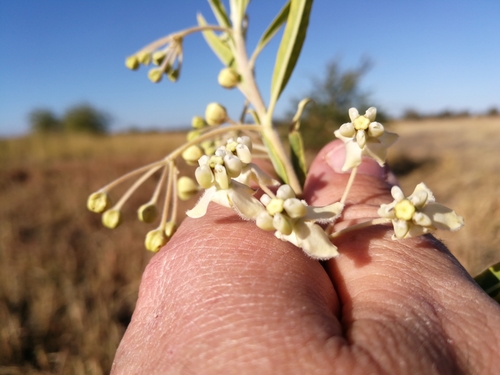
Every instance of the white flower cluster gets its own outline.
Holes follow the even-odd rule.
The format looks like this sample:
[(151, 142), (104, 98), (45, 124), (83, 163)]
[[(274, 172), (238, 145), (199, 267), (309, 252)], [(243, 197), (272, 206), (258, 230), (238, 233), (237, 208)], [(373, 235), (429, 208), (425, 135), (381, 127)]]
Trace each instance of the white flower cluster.
[(392, 220), (394, 230), (393, 239), (399, 239), (418, 236), (440, 229), (455, 231), (461, 228), (464, 224), (464, 219), (449, 208), (435, 202), (434, 196), (424, 183), (420, 183), (416, 187), (413, 193), (409, 196), (405, 197), (400, 187), (394, 186), (391, 191), (394, 201), (389, 204), (382, 204), (378, 211), (379, 216)]
[(260, 201), (253, 197), (255, 191), (249, 187), (250, 180), (254, 180), (262, 187), (278, 184), (269, 177), (256, 165), (251, 163), (252, 157), (251, 153), (252, 145), (249, 137), (240, 137), (236, 140), (232, 139), (228, 140), (226, 146), (218, 148), (213, 156), (202, 156), (199, 160), (199, 166), (195, 172), (196, 179), (205, 192), (193, 209), (186, 212), (189, 217), (196, 218), (204, 216), (211, 201), (233, 209), (244, 219), (255, 221), (260, 228), (266, 230), (274, 230), (277, 238), (290, 242), (303, 249), (307, 254), (316, 259), (329, 259), (338, 255), (337, 247), (331, 243), (324, 230), (314, 222), (328, 223), (334, 221), (341, 213), (343, 205), (338, 202), (330, 206), (320, 207), (308, 206), (306, 202), (296, 198), (295, 194), (289, 185), (283, 185), (279, 187), (275, 196), (264, 194)]
[(343, 141), (346, 147), (346, 160), (341, 170), (346, 171), (361, 164), (362, 160), (362, 156), (367, 156), (373, 159), (383, 166), (385, 162), (387, 154), (387, 148), (393, 144), (398, 138), (397, 134), (385, 131), (383, 125), (375, 121), (376, 111), (376, 107), (370, 107), (365, 113), (365, 115), (360, 115), (356, 108), (349, 108), (349, 116), (352, 122), (343, 124), (339, 129), (334, 132), (335, 136)]
[(260, 199), (266, 208), (266, 210), (261, 212), (256, 218), (256, 223), (259, 228), (269, 231), (275, 231), (275, 236), (280, 239), (290, 242), (295, 245), (302, 248), (307, 254), (316, 259), (329, 259), (338, 255), (337, 247), (331, 242), (323, 229), (314, 222), (333, 222), (341, 213), (343, 205), (338, 202), (326, 207), (318, 207), (308, 206), (305, 201), (297, 199), (294, 192), (289, 185), (282, 185), (278, 189), (274, 197), (264, 194)]

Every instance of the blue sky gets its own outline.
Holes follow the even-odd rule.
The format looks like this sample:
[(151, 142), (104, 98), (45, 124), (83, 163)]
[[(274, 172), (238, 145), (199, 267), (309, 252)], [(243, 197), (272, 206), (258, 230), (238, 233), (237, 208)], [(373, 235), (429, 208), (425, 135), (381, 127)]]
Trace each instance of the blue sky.
[[(203, 0), (141, 0), (18, 0), (0, 1), (0, 136), (19, 135), (29, 130), (27, 115), (33, 108), (48, 108), (61, 116), (69, 106), (85, 102), (110, 113), (114, 117), (113, 130), (120, 131), (132, 126), (147, 128), (170, 129), (189, 123), (193, 115), (202, 114), (207, 103), (217, 101), (225, 105), (236, 117), (243, 100), (239, 93), (218, 88), (216, 78), (222, 64), (211, 53), (200, 34), (187, 38), (184, 43), (184, 63), (181, 79), (175, 85), (167, 81), (154, 85), (148, 80), (146, 68), (132, 73), (124, 67), (124, 58), (159, 37), (195, 24), (198, 10), (209, 20), (214, 20), (207, 2)], [(428, 113), (445, 109), (481, 112), (493, 106), (500, 107), (500, 32), (498, 26), (500, 0), (343, 0), (315, 0), (305, 46), (295, 72), (277, 107), (277, 114), (282, 116), (290, 107), (291, 98), (298, 98), (311, 90), (310, 77), (320, 77), (328, 61), (338, 57), (344, 67), (355, 66), (364, 55), (372, 59), (374, 66), (362, 81), (363, 88), (372, 93), (375, 102), (394, 116), (411, 107)], [(252, 0), (250, 7), (249, 50), (253, 48), (261, 33), (283, 4), (281, 0)], [(268, 93), (278, 39), (259, 58), (257, 66), (258, 83), (264, 96)]]

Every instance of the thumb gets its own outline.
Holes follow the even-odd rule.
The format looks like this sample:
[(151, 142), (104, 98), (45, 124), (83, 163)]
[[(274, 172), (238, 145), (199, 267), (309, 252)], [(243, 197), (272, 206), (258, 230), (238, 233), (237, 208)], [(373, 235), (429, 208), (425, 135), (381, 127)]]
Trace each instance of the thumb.
[[(429, 235), (397, 241), (392, 240), (392, 227), (377, 225), (350, 232), (334, 239), (341, 256), (325, 263), (325, 267), (338, 294), (342, 310), (342, 320), (349, 340), (372, 352), (372, 357), (384, 358), (384, 350), (398, 343), (393, 352), (393, 360), (419, 348), (419, 353), (414, 360), (418, 361), (425, 358), (438, 368), (454, 367), (464, 359), (470, 358), (469, 348), (482, 346), (477, 342), (470, 342), (484, 337), (492, 327), (478, 329), (477, 325), (472, 328), (468, 316), (475, 316), (476, 320), (486, 322), (496, 318), (493, 326), (498, 328), (500, 323), (499, 309), (472, 281), (466, 272), (441, 242)], [(397, 181), (387, 167), (383, 168), (371, 159), (365, 159), (358, 168), (358, 172), (346, 201), (346, 207), (335, 229), (340, 229), (354, 223), (374, 218), (380, 203), (391, 203), (390, 187)], [(318, 155), (312, 164), (305, 187), (305, 196), (311, 204), (322, 205), (337, 201), (341, 198), (350, 174), (340, 172), (345, 156), (345, 146), (339, 140), (326, 146)], [(481, 367), (480, 358), (474, 358), (474, 365)], [(466, 341), (463, 336), (464, 332), (470, 335)], [(492, 353), (483, 355), (491, 359)]]

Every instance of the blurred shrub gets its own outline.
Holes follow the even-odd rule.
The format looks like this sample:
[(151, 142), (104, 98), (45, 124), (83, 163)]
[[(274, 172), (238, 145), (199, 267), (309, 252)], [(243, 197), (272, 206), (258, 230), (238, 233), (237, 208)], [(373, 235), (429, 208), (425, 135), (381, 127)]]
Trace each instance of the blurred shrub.
[(103, 112), (98, 110), (87, 104), (81, 104), (68, 109), (64, 116), (62, 121), (65, 131), (72, 132), (103, 134), (108, 132), (111, 119), (109, 115)]
[(53, 112), (47, 109), (36, 109), (31, 111), (29, 115), (30, 126), (32, 131), (36, 133), (51, 133), (58, 132), (62, 131), (62, 125), (60, 121)]
[[(301, 131), (306, 149), (319, 149), (334, 138), (333, 131), (346, 122), (350, 121), (348, 114), (349, 108), (356, 107), (361, 113), (374, 104), (370, 101), (369, 94), (361, 89), (360, 84), (362, 77), (368, 72), (372, 65), (369, 60), (363, 59), (357, 67), (343, 70), (338, 60), (333, 60), (328, 63), (323, 76), (319, 77), (313, 77), (311, 81), (312, 87), (309, 92), (302, 96), (311, 98), (315, 101), (307, 106), (301, 118)], [(388, 118), (378, 108), (377, 121), (382, 122)], [(298, 100), (295, 100), (289, 117), (293, 117), (293, 113), (296, 111)]]

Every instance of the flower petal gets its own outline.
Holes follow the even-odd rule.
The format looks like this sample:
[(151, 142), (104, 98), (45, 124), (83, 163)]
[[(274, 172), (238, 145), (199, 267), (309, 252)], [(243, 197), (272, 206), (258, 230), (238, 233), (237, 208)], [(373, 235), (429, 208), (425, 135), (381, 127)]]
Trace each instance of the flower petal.
[(399, 137), (399, 135), (397, 134), (385, 131), (384, 132), (381, 136), (380, 136), (377, 138), (381, 144), (385, 146), (387, 148), (389, 147), (397, 141)]
[(342, 125), (341, 125), (339, 129), (338, 128), (338, 133), (343, 136), (346, 137), (350, 138), (354, 137), (354, 136), (356, 132), (353, 124), (351, 123), (346, 123)]
[(338, 218), (341, 214), (345, 205), (340, 202), (336, 202), (332, 204), (324, 207), (308, 206), (306, 208), (307, 212), (304, 220), (312, 221), (322, 223), (328, 223), (332, 222)]
[(363, 151), (363, 154), (368, 156), (373, 159), (382, 167), (385, 163), (386, 158), (387, 154), (387, 148), (379, 142), (377, 141), (369, 140), (366, 144), (366, 145)]
[(343, 166), (341, 171), (347, 171), (352, 168), (356, 167), (360, 165), (362, 161), (362, 150), (355, 141), (351, 140), (346, 143), (346, 158)]
[(431, 202), (421, 209), (420, 211), (426, 215), (429, 216), (432, 221), (432, 225), (438, 229), (444, 229), (454, 231), (460, 229), (464, 224), (464, 218), (458, 215), (451, 209), (440, 204)]
[(191, 217), (192, 218), (198, 218), (203, 217), (206, 213), (209, 204), (212, 199), (216, 193), (216, 188), (217, 187), (213, 186), (208, 189), (206, 189), (204, 193), (194, 207), (186, 212), (187, 216)]
[(294, 225), (293, 232), (287, 236), (275, 234), (277, 237), (288, 241), (303, 249), (303, 251), (314, 259), (325, 260), (333, 258), (339, 255), (337, 248), (330, 240), (324, 231), (320, 226), (310, 222), (303, 222), (302, 220), (298, 220)]
[(255, 220), (258, 215), (265, 210), (265, 209), (261, 202), (254, 197), (253, 198), (254, 190), (247, 186), (238, 182), (233, 180), (231, 183), (231, 188), (227, 192), (227, 198), (231, 207), (243, 218), (248, 219)]

